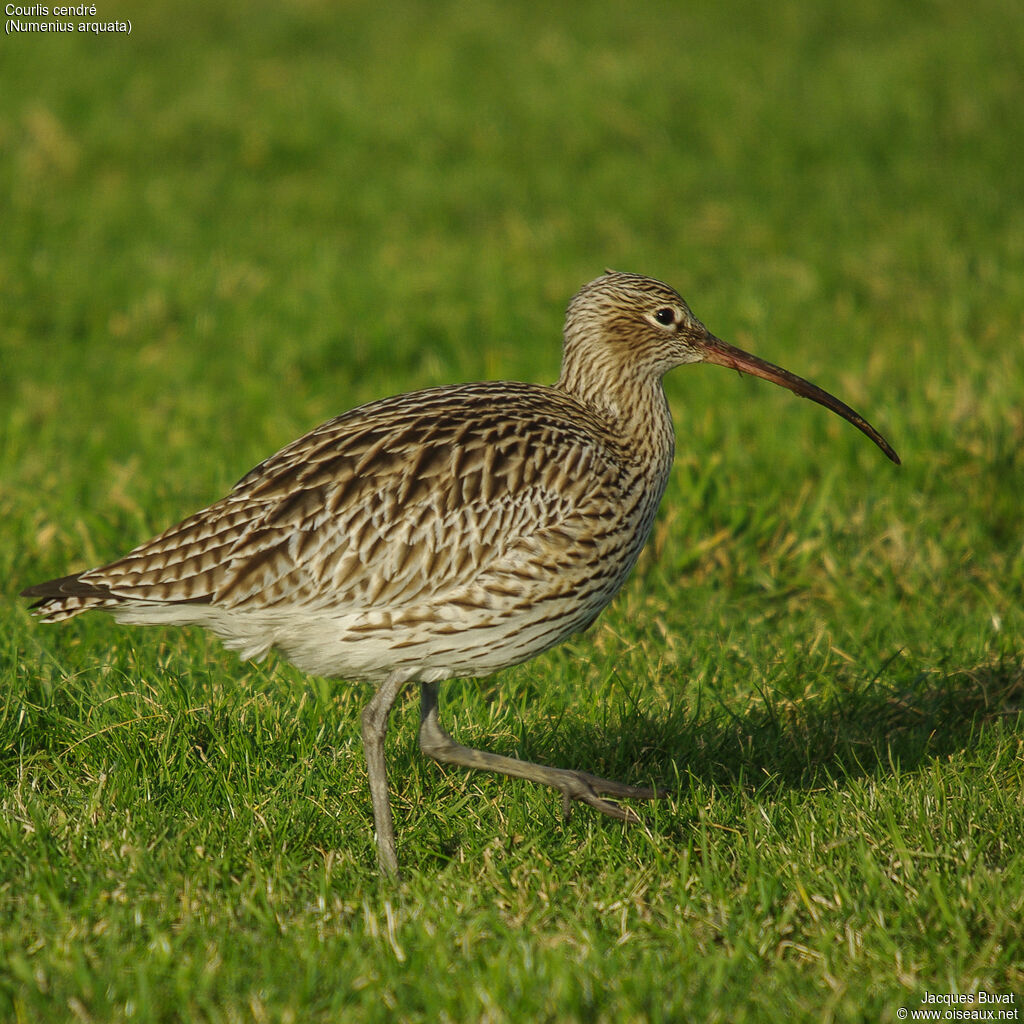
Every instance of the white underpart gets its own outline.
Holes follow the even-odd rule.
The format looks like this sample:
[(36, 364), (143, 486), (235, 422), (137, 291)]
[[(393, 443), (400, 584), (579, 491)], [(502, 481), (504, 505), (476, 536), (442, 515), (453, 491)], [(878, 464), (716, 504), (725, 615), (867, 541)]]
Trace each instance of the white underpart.
[(397, 670), (408, 669), (408, 678), (423, 682), (434, 682), (457, 677), (485, 675), (522, 662), (565, 639), (585, 623), (564, 619), (555, 632), (543, 613), (521, 616), (513, 633), (499, 617), (491, 626), (475, 625), (471, 650), (457, 631), (438, 637), (437, 626), (448, 622), (458, 628), (458, 616), (443, 604), (410, 616), (412, 624), (403, 624), (401, 615), (383, 611), (342, 612), (304, 606), (281, 606), (265, 609), (230, 609), (207, 605), (167, 604), (129, 601), (107, 610), (121, 623), (139, 625), (197, 625), (214, 631), (227, 648), (247, 660), (261, 660), (275, 647), (302, 671), (318, 676), (379, 681)]

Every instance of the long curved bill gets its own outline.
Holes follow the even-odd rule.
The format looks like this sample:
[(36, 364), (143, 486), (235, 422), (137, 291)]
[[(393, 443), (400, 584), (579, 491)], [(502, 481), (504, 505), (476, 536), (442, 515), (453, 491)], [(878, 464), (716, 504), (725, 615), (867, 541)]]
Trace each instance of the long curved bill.
[(727, 343), (709, 333), (706, 338), (696, 342), (695, 347), (704, 362), (712, 363), (765, 379), (826, 407), (851, 423), (871, 439), (893, 463), (900, 464), (900, 458), (886, 439), (857, 412), (826, 391), (783, 368), (761, 359)]

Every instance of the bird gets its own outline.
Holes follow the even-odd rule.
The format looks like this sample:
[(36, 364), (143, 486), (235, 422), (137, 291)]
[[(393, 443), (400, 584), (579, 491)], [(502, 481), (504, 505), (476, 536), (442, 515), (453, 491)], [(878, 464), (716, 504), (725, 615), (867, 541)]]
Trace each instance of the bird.
[(641, 820), (625, 800), (655, 800), (664, 792), (467, 747), (454, 740), (439, 721), (439, 686), (448, 679), (486, 676), (531, 659), (589, 627), (625, 583), (648, 537), (672, 467), (676, 436), (662, 381), (667, 372), (686, 363), (711, 363), (771, 381), (836, 413), (862, 431), (897, 465), (900, 459), (887, 440), (856, 411), (809, 381), (723, 341), (708, 331), (675, 289), (648, 276), (609, 270), (577, 291), (566, 310), (560, 376), (552, 386), (502, 381), (436, 387), (371, 402), (323, 423), (247, 472), (226, 496), (107, 564), (29, 587), (22, 592), (43, 622), (58, 622), (97, 608), (128, 624), (199, 625), (212, 631), (243, 659), (262, 659), (273, 647), (305, 673), (376, 686), (360, 717), (380, 872), (397, 880), (399, 865), (384, 746), (389, 714), (404, 687), (420, 686), (419, 748), (438, 762), (528, 779), (560, 791), (565, 815), (576, 800), (623, 822)]

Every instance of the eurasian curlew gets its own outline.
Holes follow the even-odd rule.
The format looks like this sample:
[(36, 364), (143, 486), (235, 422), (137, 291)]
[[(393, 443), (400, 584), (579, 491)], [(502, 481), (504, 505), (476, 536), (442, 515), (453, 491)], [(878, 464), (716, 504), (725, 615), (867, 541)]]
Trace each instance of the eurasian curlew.
[(398, 865), (384, 754), (388, 714), (405, 683), (421, 684), (420, 748), (436, 760), (525, 778), (560, 789), (565, 807), (577, 799), (612, 817), (633, 821), (636, 814), (604, 797), (650, 799), (658, 792), (466, 747), (456, 743), (438, 722), (438, 685), (448, 678), (484, 675), (526, 661), (589, 626), (623, 585), (647, 538), (673, 462), (674, 431), (661, 380), (666, 372), (684, 363), (712, 362), (772, 381), (841, 415), (873, 440), (894, 463), (900, 461), (888, 442), (857, 413), (819, 387), (711, 336), (673, 288), (647, 277), (610, 271), (581, 289), (567, 308), (561, 375), (552, 387), (506, 381), (434, 388), (374, 402), (339, 416), (295, 441), (245, 475), (228, 495), (112, 563), (25, 589), (44, 621), (56, 622), (91, 609), (107, 610), (123, 623), (204, 625), (244, 658), (261, 658), (274, 646), (305, 672), (379, 684), (361, 719), (381, 869), (395, 876)]

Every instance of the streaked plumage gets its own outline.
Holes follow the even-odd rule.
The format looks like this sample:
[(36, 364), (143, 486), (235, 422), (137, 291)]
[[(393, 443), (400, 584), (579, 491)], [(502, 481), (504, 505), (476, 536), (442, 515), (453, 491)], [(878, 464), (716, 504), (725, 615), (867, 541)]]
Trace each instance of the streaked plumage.
[[(895, 461), (891, 447), (857, 414), (811, 384), (721, 343), (706, 331), (675, 291), (657, 280), (610, 272), (582, 289), (568, 309), (561, 377), (554, 387), (502, 382), (442, 387), (374, 402), (326, 422), (250, 471), (226, 497), (107, 565), (27, 589), (44, 621), (58, 621), (91, 609), (104, 609), (126, 623), (198, 624), (210, 628), (244, 658), (259, 658), (275, 646), (305, 672), (382, 684), (363, 719), (381, 861), (385, 871), (397, 870), (381, 751), (388, 710), (402, 686), (411, 680), (423, 684), (422, 747), (438, 758), (538, 779), (619, 818), (634, 816), (596, 793), (652, 798), (656, 793), (615, 783), (458, 747), (436, 723), (436, 683), (452, 677), (484, 675), (529, 659), (589, 625), (623, 585), (646, 539), (670, 472), (675, 438), (660, 378), (684, 362), (711, 361), (763, 376), (826, 405), (861, 428)], [(381, 747), (376, 767), (369, 746)]]

